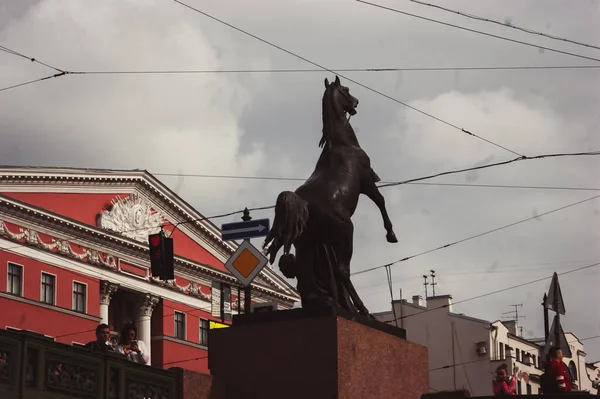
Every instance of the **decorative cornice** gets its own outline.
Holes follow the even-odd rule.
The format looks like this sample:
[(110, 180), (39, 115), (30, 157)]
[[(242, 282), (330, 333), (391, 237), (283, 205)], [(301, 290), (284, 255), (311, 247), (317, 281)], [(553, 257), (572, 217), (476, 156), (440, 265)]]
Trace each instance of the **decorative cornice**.
[[(4, 236), (13, 241), (72, 258), (79, 261), (107, 268), (115, 272), (119, 273), (118, 265), (119, 259), (112, 255), (78, 244), (73, 244), (68, 240), (52, 237), (50, 243), (43, 242), (36, 230), (19, 227), (18, 233), (9, 230), (4, 221), (0, 219), (0, 237)], [(234, 276), (214, 268), (176, 257), (176, 267), (182, 267), (191, 276), (204, 277), (197, 272), (202, 273), (209, 281), (218, 280), (234, 285), (239, 284)], [(270, 287), (252, 284), (258, 294), (268, 295), (283, 301), (293, 303), (295, 298), (291, 295), (277, 292), (278, 287)], [(181, 287), (152, 278), (146, 280), (164, 286), (179, 292), (192, 293), (189, 287)], [(136, 255), (139, 259), (143, 259), (147, 250), (140, 248), (145, 253)], [(138, 247), (142, 244), (131, 241), (132, 246)], [(28, 214), (32, 212), (27, 207), (22, 210)], [(109, 242), (114, 241), (114, 237), (106, 236)], [(73, 245), (81, 249), (78, 252), (73, 249)], [(260, 279), (256, 281), (265, 284), (264, 280)], [(21, 212), (20, 217), (25, 214)], [(15, 224), (14, 220), (9, 222)], [(202, 296), (194, 295), (201, 298)]]
[(211, 294), (206, 294), (201, 291), (201, 285), (195, 282), (190, 282), (185, 286), (181, 286), (177, 284), (176, 279), (170, 280), (162, 280), (156, 277), (151, 277), (151, 281), (163, 287), (167, 287), (179, 292), (185, 293), (185, 294), (197, 297), (201, 299), (209, 301), (211, 300)]
[(38, 233), (35, 230), (19, 228), (19, 233), (14, 233), (9, 230), (4, 221), (0, 220), (0, 236), (5, 236), (14, 241), (20, 242), (25, 238), (25, 244), (39, 248), (48, 251), (53, 252), (84, 262), (108, 268), (112, 270), (117, 270), (117, 264), (114, 256), (102, 253), (94, 249), (90, 249), (82, 248), (82, 252), (76, 252), (72, 247), (69, 241), (52, 238), (50, 243), (44, 243), (40, 238)]
[[(50, 243), (43, 242), (36, 231), (31, 229), (26, 229), (19, 227), (19, 233), (15, 233), (11, 231), (3, 220), (0, 220), (0, 237), (4, 237), (23, 245), (33, 247), (53, 253), (62, 255), (78, 261), (109, 269), (114, 272), (119, 273), (124, 273), (117, 268), (118, 259), (115, 256), (93, 249), (83, 247), (78, 244), (73, 244), (67, 240), (52, 238)], [(195, 282), (191, 282), (184, 286), (179, 286), (175, 280), (163, 281), (155, 277), (150, 276), (147, 281), (183, 294), (189, 295), (197, 298), (209, 301), (211, 300), (210, 294), (201, 293), (201, 285)], [(265, 288), (258, 286), (255, 288), (263, 295), (268, 295), (276, 297), (285, 302), (290, 302), (290, 299), (278, 293), (269, 291)], [(233, 276), (228, 275), (224, 273), (215, 271), (214, 276), (231, 284), (238, 283)], [(199, 267), (188, 262), (178, 262), (176, 263), (182, 263), (188, 268), (196, 270)], [(75, 251), (71, 245), (77, 245), (81, 250)], [(109, 301), (109, 298), (103, 298)], [(101, 291), (101, 299), (103, 300)]]

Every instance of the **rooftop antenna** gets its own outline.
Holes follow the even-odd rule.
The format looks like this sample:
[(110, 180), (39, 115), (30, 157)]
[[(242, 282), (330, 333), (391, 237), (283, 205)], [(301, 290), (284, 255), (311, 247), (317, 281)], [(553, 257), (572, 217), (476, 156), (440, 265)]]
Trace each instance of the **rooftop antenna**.
[(427, 287), (429, 284), (427, 281), (428, 276), (426, 275), (421, 276), (424, 278), (425, 295), (426, 300), (428, 297), (428, 291)]
[[(504, 315), (510, 315), (508, 320), (505, 321), (515, 321), (518, 323), (520, 319), (524, 319), (527, 317), (520, 315), (519, 316), (518, 308), (523, 306), (522, 302), (521, 304), (516, 304), (508, 305), (514, 307), (514, 311), (504, 312), (502, 317), (508, 317)], [(523, 327), (520, 327), (520, 336), (523, 336)]]
[(434, 270), (430, 270), (431, 273), (432, 283), (431, 283), (433, 294), (432, 294), (434, 298), (436, 296), (435, 291), (435, 285), (436, 287), (437, 283), (435, 283), (435, 272)]

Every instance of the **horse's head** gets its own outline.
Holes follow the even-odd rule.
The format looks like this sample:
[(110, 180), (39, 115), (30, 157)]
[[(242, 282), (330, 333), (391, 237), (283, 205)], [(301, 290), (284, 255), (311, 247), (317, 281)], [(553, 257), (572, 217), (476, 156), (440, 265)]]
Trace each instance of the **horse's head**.
[(337, 75), (334, 82), (330, 84), (326, 77), (325, 82), (326, 91), (325, 89), (324, 99), (328, 99), (331, 103), (330, 105), (339, 116), (345, 116), (347, 112), (350, 115), (354, 115), (357, 113), (356, 108), (359, 103), (358, 99), (350, 94), (348, 87), (341, 85), (339, 77)]

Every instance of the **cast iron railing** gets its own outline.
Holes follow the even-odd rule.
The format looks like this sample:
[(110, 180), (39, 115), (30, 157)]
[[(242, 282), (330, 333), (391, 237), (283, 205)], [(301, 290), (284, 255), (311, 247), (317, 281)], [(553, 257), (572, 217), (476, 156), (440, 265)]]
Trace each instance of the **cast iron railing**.
[(88, 399), (182, 399), (181, 375), (175, 372), (133, 363), (123, 358), (118, 354), (92, 352), (85, 348), (57, 343), (50, 337), (27, 331), (0, 329), (0, 397), (4, 399), (36, 399), (40, 398), (55, 399), (77, 398)]

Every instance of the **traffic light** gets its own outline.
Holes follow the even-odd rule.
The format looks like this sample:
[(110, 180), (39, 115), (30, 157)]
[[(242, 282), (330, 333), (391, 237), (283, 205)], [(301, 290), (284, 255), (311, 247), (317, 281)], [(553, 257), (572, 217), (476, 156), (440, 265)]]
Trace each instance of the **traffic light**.
[(173, 238), (167, 237), (165, 236), (163, 230), (159, 233), (148, 236), (149, 243), (151, 267), (152, 276), (165, 280), (174, 279), (174, 263)]

